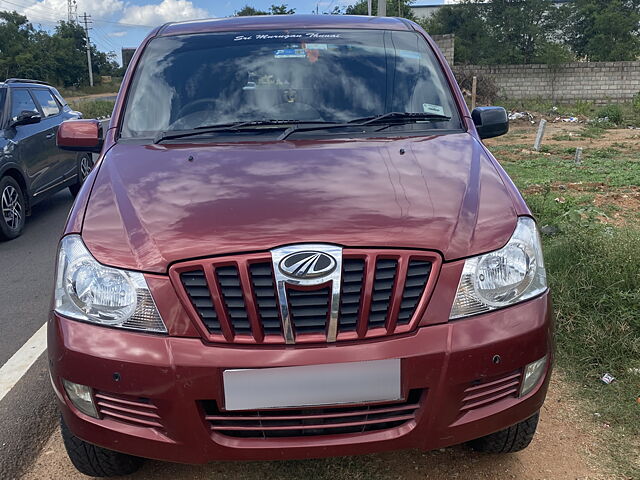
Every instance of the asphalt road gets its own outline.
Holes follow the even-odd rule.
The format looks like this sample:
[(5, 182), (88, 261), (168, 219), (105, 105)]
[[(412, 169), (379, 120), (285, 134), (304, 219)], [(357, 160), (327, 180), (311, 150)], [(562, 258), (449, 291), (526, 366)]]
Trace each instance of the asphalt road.
[[(0, 366), (4, 364), (46, 321), (53, 287), (55, 259), (58, 241), (73, 199), (70, 192), (66, 189), (33, 207), (32, 216), (28, 218), (23, 235), (9, 242), (0, 242)], [(15, 478), (20, 470), (32, 460), (38, 450), (53, 430), (57, 416), (53, 392), (49, 383), (45, 352), (33, 365), (6, 396), (0, 402), (0, 478), (4, 480)]]

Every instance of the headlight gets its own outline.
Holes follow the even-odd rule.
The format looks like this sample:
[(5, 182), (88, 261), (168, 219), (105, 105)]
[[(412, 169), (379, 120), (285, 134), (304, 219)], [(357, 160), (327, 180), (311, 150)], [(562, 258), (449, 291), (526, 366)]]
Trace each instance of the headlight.
[(528, 217), (520, 217), (516, 228), (509, 242), (499, 250), (475, 257), (466, 260), (450, 316), (450, 320), (486, 312), (514, 304), (531, 298), (547, 290), (546, 275), (539, 236), (534, 220)]
[(103, 266), (94, 259), (78, 235), (70, 235), (63, 238), (59, 247), (55, 293), (55, 311), (66, 317), (108, 326), (147, 331), (166, 333), (167, 330), (160, 316), (143, 275), (139, 273)]

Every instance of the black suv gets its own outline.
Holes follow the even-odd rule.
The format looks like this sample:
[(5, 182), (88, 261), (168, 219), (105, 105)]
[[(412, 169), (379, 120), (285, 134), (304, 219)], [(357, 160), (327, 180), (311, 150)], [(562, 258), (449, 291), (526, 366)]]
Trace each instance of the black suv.
[(68, 186), (74, 196), (92, 167), (92, 154), (64, 152), (56, 147), (56, 133), (61, 121), (82, 118), (82, 113), (72, 110), (54, 87), (40, 81), (19, 79), (9, 79), (0, 84), (0, 240), (12, 239), (20, 235), (24, 227), (25, 219), (34, 204)]

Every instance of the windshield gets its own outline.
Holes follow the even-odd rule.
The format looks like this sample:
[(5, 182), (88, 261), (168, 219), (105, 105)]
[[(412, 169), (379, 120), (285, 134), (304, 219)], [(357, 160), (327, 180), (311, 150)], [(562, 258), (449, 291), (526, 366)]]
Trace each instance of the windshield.
[(440, 66), (426, 41), (416, 32), (375, 30), (344, 30), (292, 31), (256, 31), (236, 33), (195, 34), (154, 38), (145, 49), (132, 84), (121, 133), (122, 138), (152, 137), (159, 132), (187, 130), (205, 126), (250, 121), (279, 120), (306, 122), (347, 122), (354, 119), (394, 112), (424, 113), (451, 117), (449, 121), (425, 123), (421, 129), (460, 129), (460, 123), (457, 110), (450, 90)]

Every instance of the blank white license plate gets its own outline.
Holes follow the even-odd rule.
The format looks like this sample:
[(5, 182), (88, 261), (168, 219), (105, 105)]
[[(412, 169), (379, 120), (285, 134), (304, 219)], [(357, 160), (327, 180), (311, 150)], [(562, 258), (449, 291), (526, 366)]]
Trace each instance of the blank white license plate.
[(251, 369), (242, 369), (224, 370), (223, 375), (226, 410), (249, 410), (275, 408), (330, 405), (401, 400), (401, 374), (400, 359), (303, 366)]

